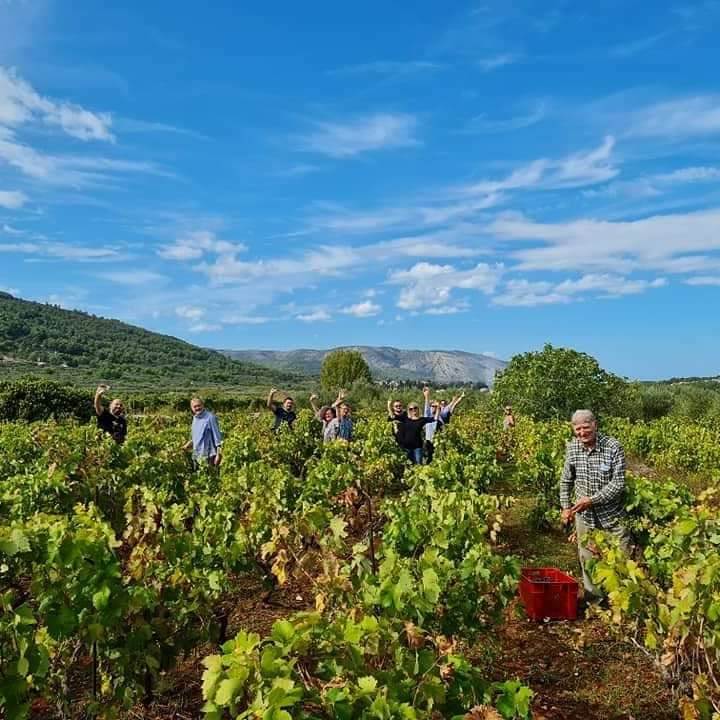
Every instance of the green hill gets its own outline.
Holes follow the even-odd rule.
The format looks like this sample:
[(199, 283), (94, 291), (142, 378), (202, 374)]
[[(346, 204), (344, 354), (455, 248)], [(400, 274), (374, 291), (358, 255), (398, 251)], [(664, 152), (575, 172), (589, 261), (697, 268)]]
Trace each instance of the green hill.
[(65, 310), (56, 306), (17, 299), (6, 293), (0, 293), (0, 378), (10, 378), (30, 374), (51, 377), (58, 380), (89, 386), (101, 381), (126, 389), (172, 389), (221, 387), (238, 389), (282, 383), (298, 379), (290, 375), (250, 363), (232, 360), (217, 352), (195, 346), (176, 338), (148, 331), (116, 320), (106, 319), (82, 312)]

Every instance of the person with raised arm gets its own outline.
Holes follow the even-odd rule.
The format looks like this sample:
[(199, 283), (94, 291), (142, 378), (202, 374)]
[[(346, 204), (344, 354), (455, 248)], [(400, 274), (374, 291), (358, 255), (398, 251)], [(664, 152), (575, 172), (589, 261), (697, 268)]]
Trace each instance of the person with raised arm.
[(515, 427), (515, 420), (512, 407), (508, 405), (504, 407), (503, 428), (506, 431), (508, 431)]
[(185, 451), (192, 449), (193, 459), (196, 465), (204, 462), (211, 467), (218, 467), (221, 462), (223, 437), (216, 416), (205, 408), (203, 399), (194, 396), (189, 403), (193, 417), (191, 427), (191, 438), (184, 446)]
[(441, 401), (440, 406), (440, 418), (444, 424), (448, 424), (459, 403), (465, 398), (465, 391), (463, 390), (459, 395), (454, 397), (448, 405), (445, 401)]
[(97, 418), (97, 426), (112, 437), (116, 443), (121, 444), (125, 441), (127, 434), (127, 423), (124, 406), (121, 400), (117, 398), (113, 399), (109, 404), (108, 408), (104, 408), (102, 402), (102, 396), (111, 388), (105, 384), (100, 384), (96, 390), (94, 398), (94, 407)]
[(431, 463), (434, 455), (434, 437), (437, 431), (439, 431), (444, 423), (441, 417), (435, 419), (439, 413), (440, 405), (437, 400), (430, 401), (431, 390), (426, 384), (423, 388), (424, 402), (424, 416), (433, 420), (425, 426), (424, 430), (425, 434), (424, 451), (424, 457), (426, 464)]
[(412, 402), (408, 405), (406, 418), (389, 416), (389, 420), (395, 424), (395, 438), (397, 443), (405, 452), (409, 460), (414, 464), (421, 464), (423, 459), (424, 429), (427, 424), (438, 421), (440, 410), (438, 405), (434, 417), (421, 417), (420, 408), (416, 403)]
[(295, 409), (294, 399), (287, 395), (281, 404), (275, 402), (274, 397), (278, 392), (277, 388), (272, 388), (267, 399), (267, 408), (273, 413), (274, 417), (273, 432), (277, 432), (284, 423), (291, 429), (297, 416)]

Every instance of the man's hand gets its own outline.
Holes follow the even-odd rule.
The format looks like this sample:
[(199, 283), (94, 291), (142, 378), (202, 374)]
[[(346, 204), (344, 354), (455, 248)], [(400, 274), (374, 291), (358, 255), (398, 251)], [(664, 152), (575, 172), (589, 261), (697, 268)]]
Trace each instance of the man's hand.
[(571, 509), (573, 513), (583, 512), (592, 506), (592, 499), (586, 496), (579, 499), (576, 503)]
[(273, 388), (270, 389), (270, 397), (274, 396), (278, 391), (277, 389), (273, 387)]
[(182, 447), (183, 450), (186, 451), (190, 450), (192, 447), (192, 440), (186, 442)]
[(221, 463), (221, 454), (219, 453), (215, 455), (213, 463), (215, 466), (219, 466)]
[(309, 398), (310, 402), (311, 402), (318, 399), (318, 395), (314, 393), (312, 393)]
[(96, 390), (96, 395), (101, 395), (108, 391), (110, 388), (110, 386), (106, 384), (99, 384)]
[(561, 520), (564, 525), (566, 525), (572, 521), (574, 514), (573, 508), (563, 509), (561, 515)]

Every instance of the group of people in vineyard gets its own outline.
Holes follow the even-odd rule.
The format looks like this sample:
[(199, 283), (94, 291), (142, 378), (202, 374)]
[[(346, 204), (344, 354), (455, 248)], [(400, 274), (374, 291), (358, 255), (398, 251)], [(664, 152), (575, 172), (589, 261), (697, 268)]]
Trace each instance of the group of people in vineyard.
[[(631, 538), (624, 522), (625, 460), (623, 449), (618, 441), (599, 432), (596, 418), (590, 410), (576, 410), (571, 419), (575, 438), (568, 443), (564, 467), (560, 481), (561, 520), (566, 524), (574, 523), (573, 539), (577, 540), (586, 596), (599, 597), (603, 594), (589, 575), (586, 565), (593, 553), (587, 542), (587, 536), (592, 530), (601, 529), (613, 534), (624, 551), (630, 552)], [(412, 464), (430, 463), (433, 459), (435, 437), (448, 423), (465, 394), (456, 395), (449, 403), (441, 399), (431, 399), (431, 389), (426, 385), (423, 389), (424, 405), (422, 415), (419, 403), (411, 402), (405, 407), (401, 400), (389, 398), (387, 405), (388, 420), (392, 423), (395, 440)], [(191, 452), (195, 463), (218, 467), (222, 459), (223, 436), (216, 416), (205, 408), (202, 398), (192, 397), (190, 407), (193, 416), (190, 437), (183, 449)], [(349, 442), (353, 439), (353, 421), (346, 391), (340, 390), (333, 404), (318, 406), (318, 396), (313, 393), (309, 400), (316, 419), (322, 423), (322, 442), (342, 441)], [(116, 397), (104, 408), (103, 397), (110, 386), (99, 385), (95, 394), (94, 403), (98, 427), (122, 444), (128, 435), (124, 404)], [(297, 417), (295, 402), (290, 395), (277, 402), (278, 389), (272, 388), (267, 398), (266, 407), (274, 416), (272, 431), (278, 433), (284, 426), (291, 430)], [(506, 432), (516, 427), (512, 407), (505, 406), (503, 427)]]

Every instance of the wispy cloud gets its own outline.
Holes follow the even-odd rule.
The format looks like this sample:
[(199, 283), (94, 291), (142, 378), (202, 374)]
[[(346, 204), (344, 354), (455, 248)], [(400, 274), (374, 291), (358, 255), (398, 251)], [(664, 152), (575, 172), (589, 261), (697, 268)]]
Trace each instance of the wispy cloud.
[(114, 136), (110, 130), (112, 119), (109, 113), (96, 113), (67, 102), (58, 102), (41, 96), (26, 82), (19, 78), (14, 71), (0, 67), (0, 123), (9, 126), (17, 126), (33, 122), (41, 122), (47, 125), (60, 127), (68, 135), (81, 140), (95, 140), (114, 141)]
[(530, 111), (524, 114), (517, 115), (502, 119), (490, 119), (487, 114), (477, 115), (469, 121), (461, 132), (468, 134), (489, 134), (510, 132), (527, 128), (542, 122), (547, 117), (548, 105), (546, 102), (541, 102), (534, 105)]
[(625, 276), (613, 274), (588, 274), (573, 280), (569, 279), (558, 283), (546, 281), (529, 281), (525, 279), (509, 280), (503, 288), (502, 292), (492, 298), (493, 304), (504, 306), (527, 307), (552, 304), (563, 304), (585, 299), (589, 297), (609, 299), (645, 292), (650, 289), (666, 286), (666, 279), (661, 277), (650, 280), (642, 279), (629, 279)]
[(643, 52), (651, 48), (656, 45), (671, 33), (668, 31), (664, 31), (624, 43), (616, 45), (610, 48), (609, 54), (614, 57), (619, 57), (621, 58), (634, 56)]
[(215, 233), (211, 231), (204, 230), (186, 232), (176, 239), (172, 244), (164, 245), (157, 249), (157, 254), (164, 259), (179, 261), (196, 260), (202, 258), (205, 253), (226, 254), (234, 254), (246, 251), (246, 246), (240, 243), (233, 243), (218, 239)]
[(20, 242), (6, 243), (0, 242), (0, 253), (28, 255), (38, 258), (57, 259), (83, 262), (112, 261), (122, 260), (125, 256), (115, 249), (107, 247), (91, 247), (50, 242), (33, 242)]
[(720, 275), (708, 276), (710, 275), (700, 275), (685, 279), (685, 284), (693, 286), (713, 286), (720, 287)]
[(378, 315), (382, 310), (380, 305), (370, 300), (351, 305), (340, 310), (341, 313), (351, 315), (360, 318), (372, 317)]
[(295, 315), (296, 319), (306, 323), (325, 322), (330, 321), (332, 317), (328, 311), (323, 309), (321, 309), (306, 313), (302, 313)]
[(611, 158), (616, 140), (611, 136), (607, 136), (599, 147), (592, 150), (575, 153), (558, 159), (539, 159), (517, 169), (501, 180), (485, 180), (460, 188), (461, 192), (468, 195), (482, 194), (486, 195), (532, 188), (543, 190), (551, 190), (573, 188), (605, 182), (615, 177), (620, 172)]
[(333, 75), (363, 75), (367, 74), (380, 75), (406, 75), (426, 72), (430, 72), (443, 69), (448, 66), (442, 63), (427, 61), (415, 60), (413, 61), (376, 61), (346, 66), (329, 71)]
[(482, 71), (487, 73), (518, 62), (521, 58), (520, 54), (510, 53), (503, 53), (483, 58), (477, 61), (477, 65)]
[(121, 286), (134, 287), (139, 287), (147, 285), (165, 284), (170, 279), (159, 273), (148, 270), (142, 270), (135, 268), (126, 270), (109, 272), (99, 274), (100, 278)]
[(679, 139), (720, 133), (720, 95), (701, 95), (697, 96), (670, 100), (655, 103), (639, 109), (628, 114), (626, 133), (629, 137)]
[(629, 180), (613, 182), (603, 187), (584, 190), (583, 194), (588, 198), (603, 197), (628, 197), (633, 198), (658, 196), (680, 185), (695, 183), (712, 182), (720, 181), (720, 168), (699, 166), (683, 168), (666, 173), (657, 173)]
[(417, 146), (419, 142), (415, 136), (417, 121), (413, 115), (390, 113), (376, 113), (345, 122), (314, 122), (314, 131), (299, 137), (299, 149), (309, 152), (313, 152), (336, 158), (351, 157), (364, 152), (386, 149)]
[(23, 192), (17, 191), (0, 191), (0, 207), (7, 209), (19, 209), (28, 201), (28, 197)]
[[(525, 247), (510, 250), (510, 257), (519, 263), (519, 269), (553, 271), (565, 270), (627, 272), (635, 270), (658, 270), (663, 272), (684, 273), (700, 270), (711, 260), (701, 253), (720, 251), (720, 210), (714, 209), (694, 213), (658, 215), (628, 222), (614, 222), (589, 219), (558, 223), (540, 223), (521, 217), (503, 217), (491, 223), (487, 230), (500, 239), (525, 242)], [(526, 246), (533, 241), (535, 246)]]

